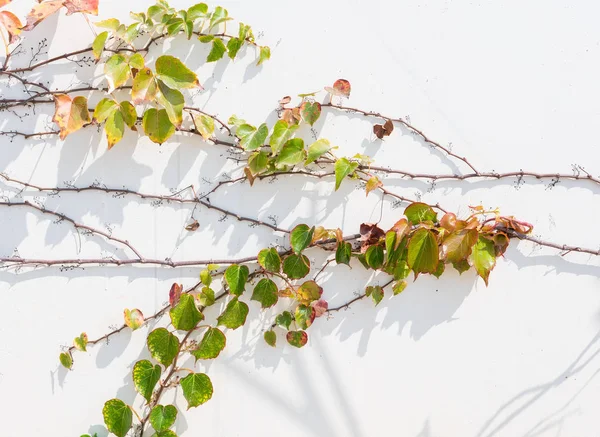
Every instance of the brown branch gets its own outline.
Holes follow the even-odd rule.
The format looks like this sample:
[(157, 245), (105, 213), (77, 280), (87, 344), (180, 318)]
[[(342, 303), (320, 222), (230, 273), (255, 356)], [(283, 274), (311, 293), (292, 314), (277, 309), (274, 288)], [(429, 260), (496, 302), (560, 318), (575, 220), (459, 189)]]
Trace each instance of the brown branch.
[[(363, 293), (356, 296), (356, 297), (345, 303), (333, 308), (329, 308), (326, 312), (329, 314), (333, 312), (340, 311), (340, 310), (349, 308), (353, 303), (358, 301), (361, 300), (367, 296), (367, 295)], [(391, 284), (394, 280), (392, 279), (381, 286), (384, 289)]]

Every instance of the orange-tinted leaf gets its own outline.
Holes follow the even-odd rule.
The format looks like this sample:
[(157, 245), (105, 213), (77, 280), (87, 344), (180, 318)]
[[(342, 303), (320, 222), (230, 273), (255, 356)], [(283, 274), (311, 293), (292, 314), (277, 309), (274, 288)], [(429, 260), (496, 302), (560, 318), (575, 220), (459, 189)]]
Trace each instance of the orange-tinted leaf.
[(188, 231), (192, 231), (190, 232), (196, 231), (199, 227), (200, 226), (198, 221), (196, 220), (195, 220), (190, 224), (188, 225), (184, 228)]
[(175, 306), (179, 301), (182, 291), (183, 290), (182, 285), (176, 284), (178, 283), (173, 283), (169, 292), (169, 301), (171, 306)]
[(351, 86), (349, 81), (344, 79), (337, 79), (332, 87), (325, 87), (325, 90), (333, 96), (340, 96), (348, 98), (350, 94), (351, 90)]
[[(21, 31), (22, 24), (18, 17), (12, 13), (8, 11), (2, 11), (0, 14), (0, 27), (4, 28), (8, 34), (9, 38), (9, 43), (14, 43)], [(0, 1), (0, 7), (1, 5), (1, 0)]]
[(396, 237), (394, 246), (394, 250), (397, 249), (401, 242), (404, 237), (411, 229), (410, 225), (408, 223), (407, 219), (403, 218), (394, 224), (390, 230), (397, 232), (396, 233)]
[(366, 186), (366, 195), (368, 196), (369, 193), (374, 190), (384, 185), (382, 183), (377, 176), (373, 176), (367, 181)]
[(133, 330), (135, 330), (142, 326), (144, 322), (144, 318), (142, 312), (138, 309), (134, 309), (130, 310), (125, 308), (124, 313), (124, 320), (126, 325)]
[(2, 7), (11, 2), (13, 0), (0, 0), (0, 7)]
[(244, 170), (244, 172), (250, 184), (250, 186), (253, 186), (253, 184), (256, 178), (252, 173), (252, 172), (249, 167), (245, 167)]
[(98, 4), (99, 0), (65, 0), (64, 5), (67, 9), (67, 16), (78, 12), (95, 15), (98, 15)]
[(303, 120), (312, 126), (316, 122), (320, 116), (321, 112), (321, 104), (317, 102), (304, 101), (300, 108), (300, 112)]
[(289, 96), (285, 96), (279, 101), (279, 105), (282, 107), (291, 102), (291, 97)]
[(54, 13), (60, 9), (63, 5), (63, 0), (58, 1), (48, 1), (35, 5), (28, 15), (26, 25), (22, 30), (31, 30), (46, 18)]
[(392, 121), (388, 119), (383, 125), (379, 125), (379, 124), (374, 125), (373, 130), (374, 134), (380, 139), (382, 139), (386, 136), (390, 135), (394, 128), (393, 123)]
[(55, 97), (55, 113), (53, 119), (54, 122), (56, 122), (60, 129), (60, 136), (61, 140), (65, 139), (67, 135), (78, 130), (91, 120), (88, 108), (87, 100), (84, 96), (79, 96), (72, 99), (68, 95), (62, 94), (57, 94)]
[(453, 213), (446, 213), (442, 218), (440, 221), (440, 225), (445, 229), (450, 232), (451, 232), (456, 228), (457, 224), (457, 219), (455, 214)]

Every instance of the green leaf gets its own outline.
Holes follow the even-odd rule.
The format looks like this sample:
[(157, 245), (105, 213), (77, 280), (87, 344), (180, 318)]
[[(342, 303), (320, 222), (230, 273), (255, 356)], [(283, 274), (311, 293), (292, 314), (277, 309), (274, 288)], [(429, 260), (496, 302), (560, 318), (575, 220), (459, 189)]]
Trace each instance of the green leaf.
[(96, 106), (94, 112), (93, 119), (99, 123), (104, 122), (113, 112), (117, 110), (118, 106), (117, 102), (115, 100), (108, 98), (103, 98)]
[(238, 297), (235, 297), (228, 303), (224, 311), (217, 319), (218, 324), (234, 330), (238, 328), (244, 324), (249, 311), (248, 305), (246, 303), (238, 301)]
[(399, 260), (393, 270), (392, 274), (393, 274), (395, 280), (399, 280), (407, 278), (410, 272), (410, 268), (408, 264), (405, 260)]
[(170, 430), (164, 430), (154, 434), (152, 437), (178, 437), (176, 433), (174, 431)]
[(103, 411), (103, 418), (108, 431), (114, 434), (118, 437), (124, 437), (131, 428), (132, 426), (132, 411), (129, 406), (119, 399), (111, 399), (104, 404)]
[(214, 133), (215, 129), (214, 120), (213, 118), (203, 114), (194, 116), (194, 124), (197, 130), (205, 140), (209, 140)]
[(64, 352), (59, 355), (59, 360), (62, 366), (70, 370), (71, 370), (73, 363), (72, 357), (70, 353), (68, 352)]
[(212, 41), (216, 38), (215, 37), (214, 35), (200, 35), (198, 39), (199, 39), (199, 41), (203, 43), (207, 43)]
[(384, 289), (380, 286), (367, 286), (366, 289), (365, 293), (366, 295), (371, 297), (374, 302), (376, 307), (379, 303), (380, 303), (383, 298), (384, 294)]
[(496, 261), (494, 242), (479, 235), (479, 239), (473, 248), (471, 255), (471, 261), (478, 274), (484, 281), (487, 287), (490, 270), (494, 268)]
[(347, 242), (340, 242), (336, 250), (336, 255), (335, 259), (337, 264), (344, 264), (349, 265), (352, 253), (352, 245)]
[(277, 316), (275, 321), (277, 325), (289, 330), (289, 328), (293, 320), (293, 318), (292, 314), (288, 311), (284, 311), (284, 312), (280, 314)]
[(207, 58), (207, 62), (214, 62), (220, 60), (223, 56), (227, 50), (226, 46), (220, 38), (214, 38), (212, 42), (212, 47), (210, 52)]
[(157, 328), (148, 335), (147, 342), (147, 346), (153, 358), (166, 367), (170, 365), (178, 353), (179, 351), (179, 341), (177, 337), (169, 332), (166, 328)]
[(143, 56), (139, 53), (135, 53), (130, 57), (128, 62), (131, 68), (134, 68), (139, 71), (145, 68), (145, 61)]
[(393, 294), (396, 295), (400, 294), (406, 287), (408, 283), (404, 280), (400, 280), (393, 285)]
[(194, 88), (200, 86), (200, 84), (195, 73), (186, 67), (178, 58), (164, 54), (157, 59), (155, 65), (157, 78), (163, 81), (168, 87), (176, 89)]
[(240, 296), (244, 291), (245, 287), (249, 274), (249, 270), (247, 266), (234, 264), (228, 267), (225, 272), (225, 279), (229, 287), (229, 292), (233, 295)]
[(158, 364), (154, 366), (149, 360), (142, 360), (137, 362), (136, 362), (133, 368), (132, 375), (133, 380), (136, 391), (145, 398), (148, 403), (151, 401), (153, 391), (161, 376), (161, 368)]
[(232, 19), (228, 17), (228, 11), (225, 9), (219, 6), (217, 6), (212, 14), (210, 18), (209, 26), (209, 30), (210, 30), (214, 27), (226, 21), (228, 21)]
[(94, 23), (97, 27), (111, 29), (109, 30), (116, 31), (120, 25), (120, 21), (117, 19), (113, 18), (109, 18), (109, 19), (104, 20)]
[(126, 83), (129, 78), (131, 73), (129, 64), (126, 57), (120, 54), (114, 54), (107, 61), (104, 68), (104, 73), (109, 83), (109, 93)]
[(173, 405), (156, 405), (152, 410), (149, 417), (152, 428), (157, 432), (168, 430), (175, 422), (178, 413), (176, 407)]
[(267, 344), (273, 347), (275, 347), (277, 338), (276, 334), (273, 330), (269, 330), (264, 333), (264, 339)]
[(210, 270), (206, 269), (200, 272), (200, 279), (202, 284), (208, 287), (211, 285), (212, 281), (212, 277), (210, 273)]
[(435, 272), (432, 273), (435, 277), (439, 279), (444, 272), (445, 270), (445, 264), (441, 259), (439, 263), (438, 261), (438, 265)]
[(252, 295), (251, 300), (254, 300), (260, 302), (263, 309), (270, 307), (276, 304), (278, 300), (278, 289), (276, 284), (271, 280), (266, 278), (262, 278), (255, 287)]
[(408, 245), (408, 264), (415, 273), (415, 277), (420, 273), (434, 273), (436, 270), (438, 265), (439, 259), (438, 247), (435, 235), (428, 229), (420, 228), (412, 236)]
[(304, 282), (297, 290), (296, 294), (298, 299), (301, 303), (308, 304), (319, 299), (323, 293), (323, 289), (313, 280), (309, 280)]
[(269, 144), (271, 147), (273, 155), (277, 155), (281, 150), (283, 146), (294, 134), (298, 129), (299, 125), (290, 125), (284, 120), (278, 120), (274, 126), (273, 131), (269, 139)]
[(208, 287), (203, 287), (199, 294), (197, 296), (198, 302), (202, 305), (207, 307), (213, 305), (215, 302), (215, 294), (214, 290)]
[(88, 341), (88, 338), (86, 333), (81, 333), (80, 336), (76, 337), (73, 342), (75, 347), (77, 350), (85, 352), (86, 350), (87, 345)]
[(460, 260), (462, 261), (452, 263), (454, 268), (461, 274), (466, 271), (468, 271), (471, 267), (471, 266), (467, 260)]
[(213, 391), (213, 387), (210, 379), (206, 374), (198, 373), (191, 373), (181, 380), (180, 384), (182, 388), (183, 394), (188, 403), (188, 409), (192, 407), (196, 407), (208, 401), (212, 397)]
[(335, 187), (336, 192), (339, 188), (343, 179), (354, 172), (358, 166), (358, 163), (349, 161), (347, 158), (341, 158), (336, 161), (334, 166), (335, 170), (335, 178), (336, 180)]
[(145, 134), (149, 137), (152, 142), (160, 144), (164, 143), (175, 131), (175, 127), (171, 122), (165, 109), (156, 110), (155, 108), (148, 108), (144, 114), (142, 123)]
[(108, 145), (108, 149), (111, 149), (115, 144), (121, 140), (124, 134), (125, 125), (122, 112), (118, 110), (111, 113), (108, 117), (105, 124), (104, 129), (106, 134)]
[(269, 60), (271, 55), (270, 48), (267, 46), (262, 46), (261, 48), (260, 46), (259, 58), (256, 65), (258, 66), (262, 64), (264, 61)]
[(300, 348), (307, 344), (308, 338), (308, 334), (304, 331), (289, 331), (286, 336), (286, 338), (289, 344), (298, 348)]
[(313, 307), (307, 305), (301, 304), (296, 307), (295, 314), (295, 320), (297, 324), (300, 328), (304, 330), (311, 326), (314, 320), (316, 315)]
[(233, 60), (236, 56), (243, 44), (243, 40), (238, 38), (231, 38), (228, 42), (227, 44), (227, 48), (229, 57)]
[(183, 119), (183, 108), (185, 103), (183, 95), (180, 91), (170, 88), (160, 80), (158, 80), (158, 86), (159, 92), (156, 96), (158, 103), (162, 105), (167, 112), (170, 121), (177, 127), (181, 126)]
[(125, 123), (131, 130), (136, 130), (135, 125), (137, 121), (137, 113), (134, 106), (130, 102), (126, 101), (122, 101), (119, 106)]
[(275, 273), (279, 273), (281, 268), (281, 259), (279, 254), (275, 248), (270, 248), (261, 250), (258, 255), (258, 263), (266, 270)]
[(306, 153), (304, 149), (304, 141), (300, 138), (294, 138), (287, 141), (284, 145), (280, 153), (277, 157), (276, 163), (280, 166), (286, 165), (293, 166), (301, 162), (305, 159)]
[(332, 149), (330, 142), (326, 139), (320, 139), (315, 142), (309, 146), (308, 151), (307, 158), (305, 162), (305, 166), (313, 162)]
[(256, 175), (260, 173), (266, 169), (268, 165), (269, 157), (268, 153), (264, 151), (259, 151), (252, 153), (248, 160), (248, 166), (251, 172)]
[(315, 228), (309, 226), (305, 224), (300, 224), (293, 228), (290, 234), (290, 243), (295, 253), (299, 254), (311, 244)]
[(203, 314), (197, 308), (194, 297), (189, 294), (182, 294), (179, 301), (175, 307), (171, 308), (170, 314), (171, 321), (176, 330), (181, 330), (188, 331), (195, 328), (198, 323), (204, 318)]
[(106, 41), (108, 37), (108, 33), (109, 32), (105, 31), (98, 34), (98, 35), (94, 40), (92, 44), (92, 52), (96, 60), (100, 58), (105, 46)]
[(134, 309), (130, 310), (125, 308), (124, 313), (124, 320), (126, 325), (133, 330), (136, 330), (141, 327), (144, 322), (144, 318), (142, 312), (138, 309)]
[(157, 93), (157, 86), (156, 81), (152, 72), (150, 69), (146, 68), (138, 72), (133, 80), (132, 91), (132, 95), (133, 103), (137, 105), (140, 104), (154, 101)]
[(321, 104), (317, 102), (304, 101), (300, 108), (300, 112), (303, 120), (312, 126), (316, 122), (320, 116), (321, 110)]
[(203, 3), (199, 3), (190, 7), (187, 11), (187, 15), (189, 20), (194, 21), (198, 19), (199, 18), (204, 18), (208, 12), (208, 8), (207, 4)]
[(475, 229), (463, 229), (458, 231), (453, 232), (446, 237), (443, 242), (443, 247), (446, 254), (446, 259), (451, 262), (458, 262), (467, 258), (471, 254), (472, 248), (478, 241), (478, 231)]
[(365, 258), (368, 265), (375, 270), (379, 269), (383, 266), (384, 258), (384, 252), (383, 248), (379, 245), (373, 245), (375, 246), (370, 246), (367, 250), (365, 254)]
[(217, 328), (209, 327), (205, 333), (197, 348), (190, 353), (197, 359), (215, 359), (226, 346), (226, 337), (222, 331)]
[(430, 222), (437, 222), (437, 215), (430, 206), (424, 203), (416, 202), (411, 204), (405, 209), (404, 214), (407, 218), (412, 224), (416, 224), (429, 221)]
[(240, 143), (241, 147), (248, 151), (255, 150), (263, 146), (266, 139), (268, 135), (268, 126), (264, 123), (257, 129), (247, 124), (243, 124), (237, 128), (237, 134), (240, 139)]
[(305, 277), (309, 273), (310, 269), (310, 262), (308, 258), (304, 255), (298, 254), (291, 254), (284, 259), (283, 264), (283, 272), (291, 279), (299, 279)]

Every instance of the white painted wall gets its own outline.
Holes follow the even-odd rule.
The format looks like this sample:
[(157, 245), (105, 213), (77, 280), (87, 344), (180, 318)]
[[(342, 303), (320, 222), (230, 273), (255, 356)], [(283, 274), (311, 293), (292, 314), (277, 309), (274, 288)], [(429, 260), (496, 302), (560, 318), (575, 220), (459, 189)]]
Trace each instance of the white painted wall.
[[(216, 391), (210, 403), (179, 416), (177, 434), (216, 436), (407, 436), (411, 437), (596, 436), (600, 433), (600, 330), (599, 259), (537, 248), (530, 243), (514, 243), (498, 265), (487, 288), (472, 274), (446, 273), (442, 279), (422, 277), (397, 298), (386, 298), (377, 309), (367, 300), (328, 320), (320, 319), (309, 329), (309, 345), (300, 351), (287, 346), (270, 349), (261, 338), (274, 312), (261, 313), (253, 304), (247, 326), (229, 334), (227, 348), (217, 361), (197, 366), (212, 377)], [(596, 2), (548, 1), (327, 1), (260, 1), (221, 1), (235, 18), (251, 24), (272, 49), (272, 61), (256, 69), (251, 51), (237, 61), (205, 66), (206, 46), (174, 43), (168, 48), (196, 70), (206, 90), (195, 96), (195, 104), (226, 118), (234, 112), (254, 123), (275, 120), (272, 111), (283, 95), (317, 90), (343, 76), (353, 83), (351, 105), (409, 118), (429, 135), (465, 155), (481, 170), (571, 171), (571, 164), (581, 164), (594, 174), (600, 173), (597, 126), (600, 113), (600, 7)], [(0, 270), (0, 412), (3, 436), (78, 436), (88, 431), (106, 437), (100, 410), (105, 400), (116, 396), (141, 408), (128, 374), (135, 360), (148, 356), (144, 343), (147, 329), (122, 335), (107, 344), (76, 355), (72, 373), (58, 367), (58, 352), (83, 330), (93, 339), (122, 322), (123, 307), (138, 307), (150, 315), (166, 301), (171, 282), (195, 283), (199, 269), (119, 268), (90, 267), (83, 269)], [(224, 150), (181, 136), (159, 147), (132, 134), (108, 153), (104, 137), (89, 128), (62, 141), (1, 140), (0, 169), (13, 176), (46, 185), (72, 183), (81, 186), (99, 181), (109, 186), (165, 193), (193, 183), (202, 192), (235, 166), (225, 160)], [(207, 210), (199, 211), (200, 231), (184, 232), (191, 209), (177, 205), (157, 207), (130, 197), (118, 199), (96, 194), (49, 197), (26, 191), (23, 195), (98, 227), (110, 226), (115, 235), (126, 236), (147, 256), (178, 259), (250, 256), (266, 245), (285, 244), (284, 237), (235, 223)], [(547, 181), (515, 187), (515, 181), (439, 182), (432, 191), (427, 183), (389, 179), (385, 184), (400, 193), (425, 199), (465, 213), (468, 205), (483, 203), (536, 224), (535, 233), (554, 242), (600, 247), (597, 225), (600, 215), (599, 188), (590, 184), (562, 182), (550, 190)], [(340, 227), (352, 234), (361, 222), (379, 219), (378, 199), (346, 183), (334, 194), (332, 181), (279, 178), (275, 183), (233, 186), (211, 201), (262, 219), (274, 214), (282, 228), (304, 223)], [(466, 171), (400, 128), (383, 145), (373, 140), (372, 123), (359, 117), (329, 114), (315, 126), (320, 136), (331, 139), (347, 156), (359, 152), (375, 155), (375, 161), (414, 171)], [(74, 236), (72, 228), (21, 208), (0, 213), (0, 254), (45, 257), (125, 254), (99, 239)], [(87, 45), (93, 36), (82, 16), (52, 17), (27, 36), (26, 49), (47, 37), (50, 56)], [(371, 279), (363, 270), (336, 266), (324, 278), (325, 295), (332, 305), (347, 301)], [(60, 86), (90, 81), (89, 70), (67, 62), (48, 70), (39, 78)], [(126, 18), (128, 11), (146, 9), (148, 1), (101, 0), (101, 18)], [(29, 122), (3, 114), (0, 128), (35, 129)], [(382, 226), (390, 226), (403, 211), (386, 202)], [(38, 129), (46, 125), (53, 108), (45, 107), (37, 119)], [(15, 189), (1, 185), (2, 194), (18, 200)], [(30, 4), (22, 0), (11, 9), (24, 12)], [(315, 250), (310, 258), (318, 263), (323, 255)]]

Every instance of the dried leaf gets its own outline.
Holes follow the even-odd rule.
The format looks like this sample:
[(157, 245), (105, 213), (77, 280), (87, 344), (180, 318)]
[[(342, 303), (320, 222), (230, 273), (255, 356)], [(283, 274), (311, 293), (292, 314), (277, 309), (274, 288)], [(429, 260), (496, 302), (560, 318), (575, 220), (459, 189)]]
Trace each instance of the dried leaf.
[(393, 123), (392, 121), (388, 119), (383, 125), (379, 125), (379, 124), (374, 125), (373, 130), (374, 134), (380, 139), (382, 139), (386, 136), (390, 135), (394, 128)]
[(79, 12), (94, 15), (98, 15), (98, 6), (99, 0), (67, 0), (63, 3), (67, 10), (67, 15)]
[(280, 98), (279, 104), (282, 108), (283, 107), (287, 104), (291, 102), (291, 96), (286, 96), (281, 99)]
[(2, 11), (0, 14), (0, 32), (3, 27), (8, 34), (9, 44), (15, 42), (18, 38), (18, 36), (21, 32), (22, 23), (17, 16), (12, 13), (8, 11)]
[(35, 5), (28, 15), (26, 25), (23, 29), (27, 31), (31, 30), (35, 27), (46, 18), (54, 13), (60, 9), (63, 5), (64, 0), (57, 1), (48, 1)]
[(198, 221), (194, 219), (194, 221), (190, 224), (185, 227), (186, 230), (191, 232), (196, 231), (199, 227), (200, 226)]

